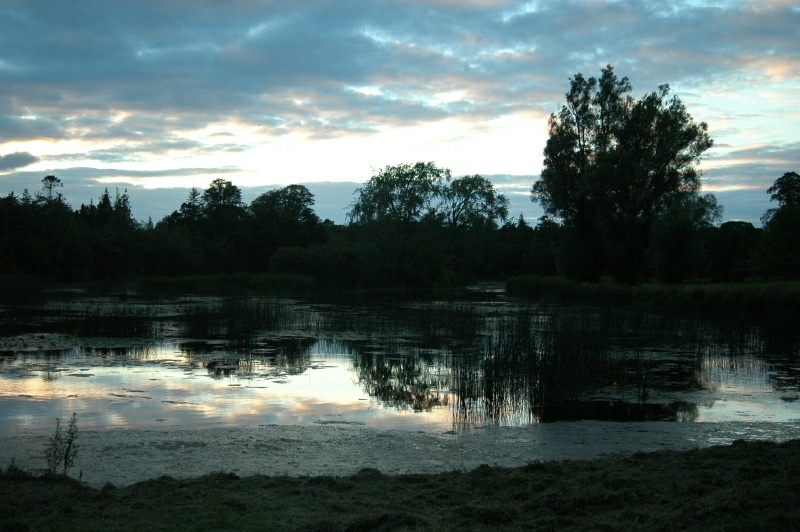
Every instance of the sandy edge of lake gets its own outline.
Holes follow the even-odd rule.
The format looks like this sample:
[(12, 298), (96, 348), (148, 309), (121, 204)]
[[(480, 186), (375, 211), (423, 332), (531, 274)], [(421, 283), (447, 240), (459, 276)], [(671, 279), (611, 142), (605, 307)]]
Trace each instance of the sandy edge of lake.
[[(346, 424), (331, 424), (312, 426), (281, 426), (83, 430), (79, 436), (79, 453), (70, 474), (97, 488), (107, 483), (123, 486), (165, 475), (183, 479), (220, 471), (234, 473), (240, 476), (259, 475), (282, 476), (351, 475), (363, 468), (375, 468), (387, 474), (426, 473), (473, 469), (483, 464), (512, 467), (521, 466), (533, 461), (590, 459), (618, 453), (629, 454), (641, 451), (682, 450), (730, 443), (738, 439), (780, 441), (800, 438), (800, 423), (674, 423), (623, 423), (582, 421), (544, 424), (518, 428), (479, 428), (468, 434), (410, 432), (399, 430), (381, 430)], [(44, 451), (49, 434), (29, 432), (0, 438), (0, 467), (6, 468), (11, 462), (28, 471), (41, 472), (46, 466)]]

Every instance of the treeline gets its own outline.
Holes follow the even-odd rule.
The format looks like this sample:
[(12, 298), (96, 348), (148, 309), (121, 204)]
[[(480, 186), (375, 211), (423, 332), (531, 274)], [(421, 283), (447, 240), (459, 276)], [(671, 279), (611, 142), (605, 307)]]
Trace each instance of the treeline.
[[(320, 220), (313, 210), (314, 198), (305, 186), (291, 185), (266, 192), (247, 205), (242, 202), (240, 188), (219, 178), (203, 191), (194, 188), (179, 208), (156, 223), (135, 221), (127, 192), (105, 193), (74, 210), (57, 190), (63, 185), (55, 175), (43, 178), (41, 191), (33, 195), (11, 193), (0, 200), (0, 273), (7, 275), (33, 275), (63, 281), (242, 273), (299, 274), (330, 286), (345, 288), (391, 286), (422, 290), (448, 289), (479, 279), (499, 279), (526, 274), (570, 276), (581, 256), (574, 243), (573, 229), (544, 216), (534, 227), (521, 217), (508, 221), (508, 202), (485, 178), (476, 175), (453, 179), (448, 171), (429, 163), (385, 167), (357, 192), (345, 226)], [(679, 282), (688, 280), (733, 281), (754, 278), (797, 278), (800, 273), (800, 176), (793, 172), (785, 174), (768, 190), (779, 206), (765, 213), (763, 229), (746, 222), (726, 222), (718, 227), (672, 211), (654, 220), (644, 257), (647, 281)]]
[(507, 202), (481, 175), (452, 179), (448, 172), (430, 163), (386, 167), (361, 190), (360, 202), (354, 203), (347, 226), (320, 220), (313, 209), (314, 197), (305, 186), (292, 185), (269, 191), (245, 205), (239, 188), (230, 182), (218, 178), (205, 190), (192, 189), (187, 198), (176, 210), (156, 223), (135, 221), (127, 192), (105, 193), (74, 210), (59, 191), (63, 184), (55, 175), (43, 178), (40, 192), (11, 193), (0, 199), (0, 272), (4, 275), (33, 275), (61, 281), (73, 281), (245, 273), (300, 274), (337, 287), (403, 286), (418, 289), (457, 284), (494, 273), (492, 250), (499, 226), (507, 216)]

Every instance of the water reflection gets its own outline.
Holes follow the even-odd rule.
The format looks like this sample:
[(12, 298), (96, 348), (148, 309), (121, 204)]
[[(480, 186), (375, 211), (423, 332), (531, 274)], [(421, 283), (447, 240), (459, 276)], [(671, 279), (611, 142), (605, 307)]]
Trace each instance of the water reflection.
[[(6, 336), (0, 349), (0, 427), (7, 432), (77, 412), (87, 425), (124, 426), (153, 424), (324, 423), (330, 422), (465, 431), (473, 427), (587, 419), (623, 421), (708, 421), (738, 419), (798, 420), (798, 351), (774, 353), (767, 348), (780, 342), (753, 327), (594, 309), (543, 307), (509, 302), (496, 295), (480, 301), (474, 294), (470, 301), (368, 305), (313, 304), (270, 298), (183, 298), (146, 307), (138, 303), (128, 310), (116, 301), (104, 307), (101, 299), (47, 307), (47, 320), (32, 320), (32, 332)], [(88, 319), (89, 307), (100, 316), (90, 335), (64, 335), (65, 324)], [(94, 333), (107, 330), (116, 323), (115, 333), (97, 338)], [(122, 340), (116, 332), (134, 330), (138, 333)], [(119, 323), (126, 317), (136, 322), (133, 327)]]

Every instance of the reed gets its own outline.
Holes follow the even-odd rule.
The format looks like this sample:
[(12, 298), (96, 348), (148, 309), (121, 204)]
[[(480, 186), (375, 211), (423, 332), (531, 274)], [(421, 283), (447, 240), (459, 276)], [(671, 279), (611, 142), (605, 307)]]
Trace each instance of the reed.
[(158, 316), (153, 307), (123, 304), (106, 308), (92, 309), (79, 311), (69, 319), (64, 322), (63, 326), (71, 328), (77, 336), (88, 337), (133, 338), (153, 338), (157, 335), (159, 327)]
[(179, 333), (185, 338), (223, 338), (240, 345), (249, 345), (256, 339), (259, 333), (294, 326), (296, 314), (290, 302), (267, 297), (238, 296), (215, 300), (211, 299), (205, 302), (184, 305), (180, 307), (179, 314), (176, 319)]

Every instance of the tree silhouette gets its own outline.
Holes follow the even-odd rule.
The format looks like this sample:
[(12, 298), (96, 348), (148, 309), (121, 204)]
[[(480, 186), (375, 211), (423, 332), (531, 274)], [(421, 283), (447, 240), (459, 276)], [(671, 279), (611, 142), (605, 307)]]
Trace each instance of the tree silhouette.
[(209, 186), (203, 193), (203, 202), (207, 210), (213, 210), (225, 207), (240, 207), (242, 204), (241, 190), (231, 182), (218, 178), (211, 182)]
[(63, 182), (57, 177), (53, 175), (48, 175), (41, 180), (42, 184), (42, 192), (39, 198), (46, 201), (62, 201), (62, 196), (60, 192), (56, 192), (55, 188), (63, 188)]
[(434, 163), (419, 162), (413, 165), (405, 164), (384, 167), (362, 187), (356, 190), (358, 197), (351, 205), (351, 209), (347, 216), (352, 223), (359, 223), (382, 221), (409, 222), (419, 221), (435, 212), (435, 203), (440, 196), (443, 180), (450, 177), (450, 170), (437, 167)]
[(650, 227), (656, 217), (687, 194), (696, 194), (700, 186), (699, 174), (696, 165), (703, 153), (713, 145), (705, 123), (695, 123), (678, 97), (669, 98), (669, 85), (664, 85), (637, 101), (630, 96), (632, 87), (627, 77), (618, 78), (609, 64), (599, 79), (585, 77), (580, 73), (571, 79), (565, 105), (549, 119), (549, 136), (544, 152), (544, 167), (540, 179), (531, 187), (532, 199), (541, 204), (547, 214), (559, 219), (571, 230), (569, 254), (589, 253), (579, 260), (598, 264), (594, 271), (582, 274), (596, 276), (602, 273), (601, 264), (605, 263), (607, 272), (622, 280), (632, 281), (642, 274), (643, 255), (648, 243)]
[[(786, 206), (800, 206), (800, 176), (795, 172), (787, 172), (775, 181), (767, 190), (771, 197), (770, 201), (778, 202), (779, 208)], [(762, 222), (766, 227), (778, 209), (772, 208), (767, 211), (761, 218)]]
[(280, 247), (305, 247), (313, 243), (321, 243), (326, 241), (327, 235), (318, 217), (313, 210), (314, 196), (304, 185), (290, 185), (264, 193), (253, 200), (248, 208), (250, 215), (249, 221), (250, 227), (247, 238), (251, 243), (251, 256), (254, 263), (253, 269), (263, 269), (274, 252)]
[(496, 227), (497, 222), (504, 223), (508, 215), (508, 199), (502, 194), (497, 194), (491, 182), (483, 176), (476, 174), (452, 180), (449, 185), (442, 188), (442, 202), (440, 211), (446, 225), (453, 227)]
[(800, 278), (800, 246), (798, 246), (798, 236), (800, 232), (800, 176), (795, 172), (787, 172), (781, 177), (766, 191), (771, 194), (771, 201), (777, 201), (780, 206), (776, 209), (769, 209), (762, 218), (765, 228), (763, 243), (763, 264), (768, 275), (786, 278)]

